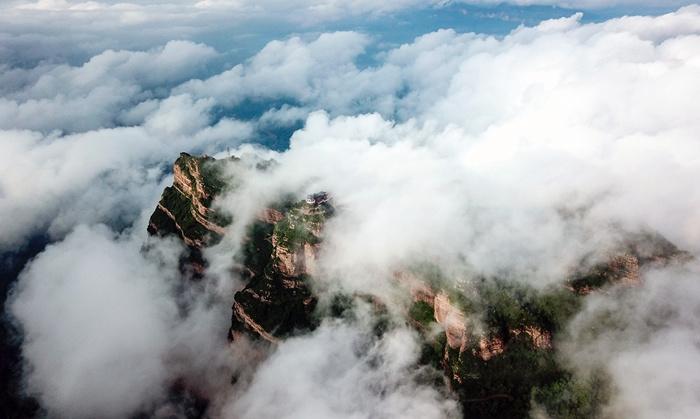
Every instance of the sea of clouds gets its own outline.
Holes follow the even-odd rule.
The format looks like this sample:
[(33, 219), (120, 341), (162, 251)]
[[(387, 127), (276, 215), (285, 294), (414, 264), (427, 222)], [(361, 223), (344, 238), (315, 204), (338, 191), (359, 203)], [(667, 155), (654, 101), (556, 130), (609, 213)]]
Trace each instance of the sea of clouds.
[[(185, 415), (183, 404), (168, 397), (172, 382), (181, 381), (197, 396), (209, 398), (211, 417), (272, 418), (458, 417), (453, 397), (420, 379), (431, 371), (415, 370), (420, 341), (408, 328), (399, 327), (377, 341), (365, 315), (351, 322), (326, 321), (315, 332), (287, 340), (262, 360), (254, 341), (229, 345), (226, 339), (233, 293), (241, 285), (230, 269), (247, 224), (259, 210), (287, 193), (331, 192), (339, 212), (327, 225), (319, 265), (328, 288), (390, 297), (392, 272), (421, 262), (435, 263), (459, 280), (470, 275), (503, 276), (541, 287), (560, 282), (585, 257), (602, 257), (623, 238), (620, 231), (656, 231), (695, 256), (700, 250), (700, 33), (700, 6), (691, 5), (661, 16), (629, 16), (583, 25), (580, 13), (515, 30), (503, 37), (439, 29), (400, 46), (380, 48), (371, 65), (358, 64), (377, 41), (371, 34), (349, 31), (306, 34), (274, 40), (244, 62), (224, 66), (221, 51), (186, 39), (190, 33), (228, 19), (301, 19), (304, 26), (349, 15), (381, 16), (420, 2), (242, 1), (83, 3), (58, 1), (1, 2), (0, 68), (0, 219), (0, 250), (16, 251), (37, 235), (47, 235), (51, 243), (25, 266), (11, 294), (6, 313), (21, 332), (25, 388), (53, 418), (124, 418), (140, 411), (162, 417)], [(581, 370), (604, 364), (617, 388), (605, 413), (614, 418), (688, 418), (700, 415), (700, 298), (696, 262), (644, 273), (644, 285), (623, 297), (594, 296), (574, 322), (560, 355)], [(176, 267), (181, 244), (147, 237), (145, 226), (163, 188), (172, 181), (166, 172), (180, 151), (226, 155), (229, 151), (252, 160), (274, 158), (278, 163), (266, 173), (232, 167), (240, 187), (215, 203), (236, 216), (223, 243), (207, 251), (213, 269), (202, 283), (183, 284)], [(269, 151), (255, 141), (267, 129), (299, 126), (286, 150)], [(627, 326), (592, 338), (583, 332), (602, 310), (612, 312)], [(269, 105), (258, 117), (242, 119), (233, 111), (253, 103)], [(513, 1), (517, 4), (557, 4), (567, 7), (599, 7), (602, 2)], [(620, 0), (617, 5), (652, 3)], [(309, 12), (287, 18), (290, 10)]]

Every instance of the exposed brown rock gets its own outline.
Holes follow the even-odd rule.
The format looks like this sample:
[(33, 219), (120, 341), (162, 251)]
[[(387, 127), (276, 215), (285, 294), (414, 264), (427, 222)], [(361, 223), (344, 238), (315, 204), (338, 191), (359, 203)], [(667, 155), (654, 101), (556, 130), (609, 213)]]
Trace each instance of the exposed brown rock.
[(529, 336), (534, 346), (540, 349), (552, 349), (552, 339), (551, 332), (548, 331), (533, 325), (528, 325), (521, 329), (510, 330), (512, 335), (517, 336), (524, 333)]
[(266, 223), (270, 224), (274, 224), (280, 221), (284, 218), (284, 214), (280, 211), (275, 209), (269, 208), (265, 208), (258, 216), (259, 220)]
[[(165, 189), (156, 209), (150, 219), (148, 229), (150, 234), (163, 236), (176, 233), (189, 247), (200, 249), (210, 244), (212, 240), (218, 240), (225, 232), (225, 227), (222, 223), (223, 217), (217, 215), (210, 206), (216, 194), (220, 192), (222, 185), (222, 181), (219, 177), (220, 168), (216, 165), (221, 163), (210, 157), (193, 157), (186, 153), (182, 153), (173, 166), (173, 185)], [(209, 169), (205, 174), (204, 168), (206, 164)]]
[(636, 256), (628, 254), (615, 257), (610, 261), (609, 266), (619, 282), (625, 285), (635, 286), (640, 284), (640, 267), (639, 260)]
[(466, 346), (468, 339), (466, 324), (466, 318), (463, 312), (449, 302), (449, 297), (444, 293), (438, 293), (434, 299), (434, 313), (436, 321), (444, 328), (446, 334), (447, 342), (450, 348), (463, 350)]
[(434, 305), (435, 291), (422, 280), (412, 273), (405, 271), (396, 271), (393, 275), (394, 279), (403, 286), (408, 289), (412, 297), (413, 301), (422, 301), (431, 305), (432, 306)]
[(502, 339), (498, 337), (493, 337), (489, 338), (485, 337), (480, 337), (478, 344), (478, 349), (474, 349), (474, 355), (480, 358), (485, 361), (487, 361), (492, 358), (503, 353), (505, 350), (505, 345)]
[(277, 261), (277, 268), (281, 274), (288, 276), (313, 275), (315, 272), (316, 262), (316, 258), (319, 250), (318, 246), (308, 243), (304, 243), (292, 250), (280, 244), (277, 237), (273, 236), (272, 241), (274, 252), (274, 257)]
[(238, 320), (242, 322), (245, 328), (253, 332), (259, 336), (259, 337), (272, 343), (277, 343), (278, 339), (273, 336), (264, 329), (263, 326), (254, 321), (246, 312), (242, 305), (238, 305), (234, 304), (233, 309), (234, 313), (233, 314)]

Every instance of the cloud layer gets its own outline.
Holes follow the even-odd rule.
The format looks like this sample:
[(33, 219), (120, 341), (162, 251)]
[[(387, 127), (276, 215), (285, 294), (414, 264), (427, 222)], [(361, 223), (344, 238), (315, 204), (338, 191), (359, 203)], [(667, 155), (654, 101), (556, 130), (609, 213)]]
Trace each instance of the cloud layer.
[[(475, 274), (509, 277), (539, 286), (559, 282), (585, 256), (602, 255), (621, 238), (620, 231), (656, 230), (695, 255), (699, 251), (700, 195), (695, 184), (699, 176), (700, 6), (688, 6), (668, 15), (627, 17), (583, 25), (579, 14), (515, 30), (504, 38), (439, 30), (368, 58), (372, 37), (355, 31), (274, 40), (247, 61), (216, 71), (217, 51), (203, 44), (177, 40), (139, 51), (103, 50), (81, 65), (44, 63), (26, 68), (9, 65), (0, 68), (0, 206), (0, 243), (4, 250), (20, 246), (33, 234), (48, 232), (56, 241), (26, 267), (14, 292), (10, 312), (23, 331), (27, 385), (51, 415), (66, 417), (124, 417), (139, 411), (167, 413), (165, 398), (174, 379), (183, 378), (188, 390), (211, 399), (212, 416), (289, 417), (316, 414), (325, 417), (450, 417), (458, 413), (451, 398), (423, 384), (420, 373), (411, 372), (418, 352), (415, 337), (401, 326), (379, 340), (369, 335), (367, 323), (328, 322), (312, 334), (286, 341), (256, 369), (243, 366), (259, 348), (225, 344), (232, 292), (238, 284), (229, 274), (232, 250), (240, 244), (244, 225), (259, 209), (286, 193), (332, 192), (339, 212), (328, 225), (320, 264), (324, 285), (391, 297), (391, 272), (424, 262), (439, 264), (452, 279), (467, 280)], [(656, 417), (663, 411), (680, 419), (700, 412), (696, 381), (684, 366), (697, 364), (697, 268), (645, 272), (645, 286), (622, 299), (605, 295), (593, 300), (571, 329), (572, 349), (563, 354), (583, 369), (599, 363), (613, 375), (617, 391), (608, 411), (614, 417)], [(217, 204), (238, 216), (225, 242), (210, 250), (217, 281), (181, 286), (176, 267), (179, 248), (170, 242), (150, 241), (151, 252), (143, 251), (145, 220), (168, 179), (164, 172), (180, 151), (226, 153), (229, 146), (236, 152), (275, 158), (279, 164), (263, 175), (238, 173), (242, 186)], [(67, 15), (82, 20), (98, 9), (121, 25), (138, 25), (157, 15), (173, 20), (192, 7), (224, 16), (233, 5), (223, 2), (177, 3), (164, 15), (163, 5), (56, 2), (3, 5), (14, 17)], [(415, 3), (398, 1), (377, 8), (374, 2), (318, 3), (294, 2), (294, 7), (315, 7), (319, 16), (389, 12)], [(293, 134), (289, 150), (276, 152), (244, 144), (268, 129), (293, 126), (303, 120), (305, 126)], [(628, 328), (608, 331), (593, 340), (579, 334), (601, 310), (613, 311)], [(236, 3), (236, 13), (285, 12), (282, 3)], [(245, 123), (230, 116), (255, 105), (263, 108)], [(658, 377), (659, 386), (638, 387), (651, 376)], [(229, 382), (234, 372), (242, 377), (234, 387)]]
[(245, 392), (230, 406), (225, 410), (225, 417), (256, 418), (340, 418), (373, 417), (396, 418), (411, 417), (436, 418), (457, 417), (456, 403), (438, 392), (424, 376), (422, 385), (415, 384), (421, 371), (414, 370), (419, 348), (416, 336), (406, 329), (395, 330), (380, 340), (373, 339), (368, 326), (337, 324), (329, 322), (308, 336), (290, 339), (279, 346), (271, 357), (259, 368)]

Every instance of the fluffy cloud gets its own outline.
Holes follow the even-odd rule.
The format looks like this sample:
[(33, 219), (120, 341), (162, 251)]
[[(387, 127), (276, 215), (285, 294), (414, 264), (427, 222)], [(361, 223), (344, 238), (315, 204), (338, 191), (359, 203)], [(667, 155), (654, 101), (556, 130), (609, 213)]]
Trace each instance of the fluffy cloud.
[(506, 3), (520, 6), (541, 5), (550, 5), (575, 9), (598, 9), (615, 7), (620, 6), (638, 6), (647, 7), (670, 6), (672, 7), (693, 4), (693, 0), (455, 0), (455, 2), (478, 5), (492, 5)]
[(254, 349), (241, 342), (234, 348), (229, 350), (225, 332), (230, 322), (230, 295), (234, 283), (229, 280), (228, 289), (222, 291), (183, 281), (178, 268), (178, 260), (182, 250), (181, 243), (146, 238), (145, 230), (140, 228), (129, 233), (116, 234), (103, 225), (90, 226), (80, 225), (63, 240), (47, 247), (22, 274), (9, 299), (8, 310), (23, 334), (22, 352), (27, 392), (38, 399), (51, 416), (79, 418), (123, 418), (141, 412), (164, 418), (185, 404), (168, 397), (173, 382), (177, 380), (196, 395), (206, 395), (213, 404), (225, 401), (230, 390), (230, 379), (235, 374), (241, 376), (255, 364), (251, 360)]
[(240, 396), (224, 410), (226, 417), (271, 419), (304, 417), (316, 419), (369, 418), (375, 417), (392, 418), (417, 417), (434, 419), (459, 416), (455, 401), (446, 398), (430, 385), (430, 372), (423, 379), (423, 384), (418, 383), (420, 372), (411, 367), (416, 363), (419, 347), (414, 332), (404, 329), (395, 330), (380, 339), (373, 337), (369, 325), (350, 325), (337, 322), (327, 322), (311, 335), (286, 340), (256, 372), (250, 384)]
[[(210, 97), (227, 106), (233, 106), (248, 98), (258, 100), (289, 99), (321, 106), (327, 105), (334, 109), (351, 111), (350, 107), (345, 105), (364, 93), (370, 97), (376, 95), (377, 85), (366, 86), (356, 83), (365, 73), (355, 66), (355, 61), (364, 51), (370, 40), (367, 36), (353, 32), (338, 32), (322, 35), (310, 42), (305, 42), (297, 36), (285, 41), (274, 41), (269, 43), (258, 53), (244, 64), (237, 65), (229, 70), (204, 80), (192, 80), (174, 90), (179, 93), (188, 93), (198, 97)], [(355, 83), (354, 94), (346, 89), (348, 83)]]
[(109, 222), (113, 225), (130, 225), (134, 218), (154, 204), (163, 186), (163, 163), (170, 164), (181, 151), (210, 152), (220, 150), (223, 144), (237, 144), (251, 134), (250, 125), (229, 119), (223, 119), (214, 125), (209, 125), (210, 104), (205, 100), (194, 101), (186, 96), (175, 96), (162, 100), (148, 116), (143, 126), (101, 129), (63, 136), (53, 134), (45, 135), (35, 132), (15, 130), (0, 131), (0, 160), (2, 164), (0, 186), (0, 215), (13, 219), (13, 223), (4, 223), (1, 229), (0, 248), (7, 249), (18, 245), (29, 235), (47, 230), (58, 238), (79, 223)]
[(42, 65), (29, 70), (5, 67), (0, 67), (0, 79), (2, 83), (0, 103), (0, 128), (29, 129), (48, 131), (57, 130), (73, 132), (114, 126), (118, 124), (132, 122), (125, 113), (129, 112), (131, 107), (150, 99), (156, 99), (168, 94), (168, 87), (196, 76), (217, 53), (210, 47), (185, 41), (171, 41), (161, 48), (140, 52), (108, 50), (97, 55), (78, 67), (67, 65)]
[[(397, 106), (390, 114), (406, 115), (406, 122), (396, 123), (377, 114), (331, 118), (324, 112), (311, 114), (304, 129), (294, 133), (290, 150), (279, 157), (276, 172), (251, 183), (250, 189), (238, 191), (232, 202), (256, 200), (265, 190), (332, 191), (346, 215), (331, 223), (327, 245), (329, 267), (352, 277), (353, 270), (376, 266), (389, 270), (395, 265), (420, 257), (431, 259), (451, 256), (489, 274), (517, 271), (546, 283), (563, 278), (569, 268), (590, 252), (604, 251), (616, 241), (612, 224), (627, 230), (649, 229), (660, 232), (687, 250), (696, 251), (699, 195), (693, 192), (693, 180), (698, 176), (697, 105), (691, 92), (700, 88), (696, 58), (700, 53), (696, 42), (700, 9), (693, 7), (659, 18), (621, 18), (601, 24), (580, 25), (579, 16), (544, 22), (537, 27), (518, 29), (503, 40), (444, 31), (423, 36), (414, 43), (387, 52), (383, 64), (368, 71), (376, 74), (393, 67), (401, 81), (393, 84), (377, 79), (375, 94), (391, 97)], [(346, 103), (336, 104), (308, 93), (314, 85), (299, 92), (296, 100), (310, 107), (346, 110)], [(363, 72), (351, 66), (346, 74), (318, 72), (322, 81), (347, 78), (347, 86), (336, 90), (350, 92)], [(209, 98), (224, 101), (229, 100), (224, 86)], [(403, 85), (402, 94), (383, 91), (387, 86)], [(585, 218), (569, 216), (585, 208)]]
[[(456, 403), (433, 386), (439, 373), (427, 367), (412, 369), (420, 353), (416, 333), (401, 327), (377, 338), (366, 306), (355, 321), (328, 321), (311, 335), (290, 339), (274, 349), (274, 353), (255, 370), (256, 363), (265, 355), (265, 349), (252, 346), (242, 339), (229, 349), (225, 334), (230, 316), (230, 290), (213, 292), (211, 287), (182, 282), (176, 266), (181, 247), (175, 242), (150, 240), (147, 248), (142, 247), (145, 232), (117, 235), (104, 226), (80, 226), (61, 242), (48, 246), (23, 273), (10, 299), (9, 310), (22, 329), (27, 391), (36, 397), (52, 416), (82, 418), (98, 417), (123, 418), (138, 412), (152, 412), (157, 417), (167, 417), (183, 407), (166, 397), (173, 380), (211, 401), (209, 413), (216, 417), (297, 417), (301, 415), (338, 418), (418, 415), (431, 418), (457, 417)], [(232, 387), (230, 378), (235, 375), (240, 383)]]
[[(283, 42), (272, 42), (247, 62), (212, 77), (183, 84), (176, 91), (213, 99), (225, 106), (232, 106), (246, 99), (269, 100), (287, 99), (297, 109), (324, 109), (333, 115), (378, 112), (387, 118), (431, 120), (458, 125), (477, 135), (483, 134), (487, 128), (529, 130), (524, 124), (534, 115), (548, 120), (531, 125), (550, 130), (546, 135), (555, 138), (568, 134), (562, 131), (571, 126), (590, 125), (590, 129), (606, 130), (612, 124), (619, 131), (609, 134), (621, 136), (625, 130), (638, 131), (638, 120), (643, 119), (648, 133), (672, 125), (689, 103), (676, 101), (651, 109), (639, 108), (641, 103), (654, 103), (626, 93), (653, 89), (656, 97), (669, 97), (663, 91), (689, 85), (685, 78), (696, 68), (691, 56), (698, 30), (698, 7), (688, 7), (661, 17), (625, 17), (598, 24), (580, 25), (581, 14), (545, 22), (535, 27), (518, 29), (502, 39), (477, 34), (458, 34), (451, 30), (442, 30), (419, 37), (412, 43), (381, 53), (376, 66), (360, 67), (356, 63), (366, 50), (368, 39), (358, 34), (348, 33), (326, 34), (311, 42), (293, 38)], [(593, 113), (617, 105), (603, 118)], [(580, 98), (576, 105), (561, 106), (571, 97)], [(629, 101), (616, 103), (609, 100), (611, 94)], [(501, 138), (515, 137), (498, 132), (492, 134)], [(645, 89), (630, 87), (634, 82), (645, 85)], [(344, 53), (338, 54), (329, 45), (335, 45)], [(633, 73), (634, 80), (622, 80)], [(653, 118), (638, 118), (642, 113)], [(606, 78), (594, 77), (594, 71)]]
[[(441, 31), (386, 53), (376, 70), (389, 64), (398, 68), (404, 91), (390, 94), (404, 122), (396, 123), (378, 114), (332, 117), (326, 112), (311, 113), (304, 128), (293, 135), (290, 150), (276, 157), (280, 164), (263, 178), (253, 178), (222, 205), (233, 208), (234, 202), (272, 199), (280, 192), (297, 191), (298, 195), (325, 189), (334, 194), (339, 213), (328, 225), (321, 263), (329, 279), (339, 279), (340, 286), (361, 292), (382, 293), (391, 270), (425, 260), (490, 275), (513, 275), (534, 284), (561, 280), (569, 269), (592, 252), (604, 252), (619, 239), (616, 229), (659, 231), (696, 255), (699, 197), (693, 182), (698, 177), (697, 105), (700, 9), (692, 6), (659, 18), (636, 17), (616, 19), (601, 24), (581, 25), (579, 15), (517, 30), (501, 39)], [(607, 412), (613, 417), (656, 417), (664, 412), (672, 417), (691, 417), (700, 411), (695, 376), (684, 367), (697, 361), (697, 270), (691, 267), (689, 271), (665, 270), (645, 273), (645, 286), (623, 298), (616, 294), (595, 298), (572, 329), (572, 352), (567, 353), (576, 365), (605, 368), (612, 376), (615, 393)], [(590, 322), (600, 322), (600, 307), (618, 326), (591, 340)], [(444, 59), (448, 68), (427, 81), (409, 77), (418, 65), (430, 70)], [(311, 95), (298, 96), (303, 105), (324, 107)]]
[(163, 269), (156, 264), (146, 263), (136, 248), (114, 240), (105, 228), (80, 228), (59, 245), (51, 246), (35, 260), (22, 275), (10, 311), (21, 324), (24, 335), (23, 355), (27, 361), (29, 390), (37, 394), (45, 407), (63, 417), (122, 417), (144, 406), (143, 402), (156, 398), (162, 394), (167, 376), (163, 356), (168, 346), (168, 332), (176, 313), (176, 307), (170, 299), (167, 284), (162, 281)]
[(135, 1), (126, 2), (112, 1), (39, 0), (35, 1), (0, 1), (0, 57), (2, 61), (22, 64), (40, 61), (46, 57), (64, 59), (83, 59), (86, 54), (94, 54), (109, 48), (145, 49), (175, 39), (188, 39), (222, 33), (244, 43), (249, 32), (279, 26), (288, 27), (290, 32), (306, 28), (317, 28), (321, 23), (350, 17), (378, 15), (407, 8), (427, 6), (434, 3), (415, 0), (394, 0), (379, 2), (363, 0), (342, 1), (332, 0), (255, 1), (247, 0), (215, 0), (159, 2)]
[[(700, 356), (698, 345), (700, 302), (698, 298), (699, 275), (697, 262), (683, 269), (675, 268), (654, 270), (646, 273), (644, 286), (631, 292), (597, 296), (588, 301), (585, 311), (571, 325), (572, 338), (565, 353), (572, 364), (588, 369), (605, 365), (614, 379), (617, 393), (607, 412), (613, 417), (625, 417), (654, 418), (660, 415), (671, 418), (686, 418), (700, 415), (700, 381), (696, 370)], [(601, 328), (601, 323), (609, 326)]]

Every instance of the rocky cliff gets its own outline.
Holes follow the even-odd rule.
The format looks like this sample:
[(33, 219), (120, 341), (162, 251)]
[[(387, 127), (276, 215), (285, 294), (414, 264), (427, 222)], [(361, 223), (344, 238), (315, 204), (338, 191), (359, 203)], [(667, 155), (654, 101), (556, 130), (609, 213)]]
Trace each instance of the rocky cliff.
[(160, 235), (176, 234), (189, 246), (199, 248), (219, 240), (224, 232), (224, 227), (228, 222), (224, 216), (215, 212), (211, 207), (212, 199), (223, 190), (226, 184), (222, 174), (222, 162), (207, 156), (195, 157), (186, 153), (182, 153), (173, 166), (173, 185), (165, 189), (160, 201), (150, 219), (148, 229), (149, 233)]
[[(583, 261), (563, 284), (542, 290), (520, 283), (491, 278), (471, 278), (468, 284), (439, 277), (439, 267), (400, 271), (393, 274), (397, 287), (405, 290), (409, 301), (405, 320), (423, 336), (424, 345), (421, 362), (444, 371), (451, 390), (460, 398), (465, 418), (527, 418), (536, 404), (552, 418), (589, 418), (597, 415), (609, 392), (605, 374), (581, 380), (555, 357), (556, 341), (568, 322), (580, 309), (585, 298), (592, 293), (639, 285), (643, 269), (668, 263), (688, 256), (659, 235), (646, 233), (632, 235), (604, 260), (595, 262)], [(263, 209), (248, 229), (242, 252), (240, 275), (248, 282), (233, 298), (229, 339), (235, 340), (245, 336), (274, 344), (291, 335), (313, 329), (319, 323), (318, 300), (314, 292), (314, 277), (317, 273), (316, 261), (322, 242), (324, 223), (335, 212), (328, 194), (321, 192), (300, 200), (291, 199)], [(226, 188), (222, 163), (208, 157), (196, 157), (183, 153), (174, 164), (174, 184), (165, 190), (148, 226), (150, 234), (179, 236), (194, 255), (190, 260), (201, 272), (207, 264), (201, 257), (201, 249), (219, 241), (229, 220), (212, 209), (213, 199)], [(372, 296), (338, 296), (335, 308), (352, 306), (354, 299), (360, 298), (381, 309), (385, 304)], [(342, 315), (343, 309), (332, 310), (330, 315)]]
[(207, 156), (192, 156), (186, 153), (182, 153), (173, 166), (173, 185), (164, 189), (160, 200), (149, 221), (148, 232), (153, 235), (166, 236), (173, 235), (179, 237), (190, 250), (183, 261), (183, 267), (194, 271), (195, 275), (201, 275), (205, 267), (205, 262), (201, 255), (201, 249), (220, 240), (224, 232), (224, 228), (230, 221), (226, 216), (215, 211), (211, 207), (214, 197), (221, 193), (226, 186), (223, 170), (223, 162)]
[(315, 270), (315, 263), (324, 222), (333, 212), (326, 194), (317, 194), (315, 199), (284, 203), (278, 207), (265, 209), (259, 219), (250, 229), (245, 257), (247, 269), (251, 276), (248, 285), (234, 296), (232, 323), (229, 335), (233, 340), (243, 332), (273, 342), (296, 331), (312, 329), (315, 325), (313, 313), (317, 303), (310, 286)]
[[(645, 269), (684, 260), (690, 257), (658, 234), (632, 234), (603, 262), (572, 273), (572, 278), (562, 286), (553, 286), (539, 291), (524, 284), (512, 283), (493, 278), (476, 281), (469, 292), (455, 289), (449, 282), (442, 282), (425, 274), (425, 270), (397, 273), (394, 277), (410, 291), (414, 302), (409, 312), (412, 323), (423, 333), (426, 341), (423, 362), (442, 368), (450, 379), (452, 389), (461, 397), (465, 418), (509, 418), (528, 417), (534, 403), (539, 403), (552, 418), (594, 418), (607, 397), (608, 384), (604, 375), (596, 375), (583, 382), (554, 356), (558, 335), (563, 332), (566, 324), (579, 310), (586, 295), (611, 289), (638, 286), (641, 282), (641, 272)], [(431, 324), (438, 325), (442, 333), (435, 335)], [(467, 320), (475, 317), (481, 320), (476, 324)]]

